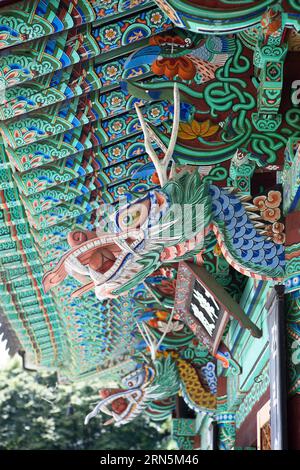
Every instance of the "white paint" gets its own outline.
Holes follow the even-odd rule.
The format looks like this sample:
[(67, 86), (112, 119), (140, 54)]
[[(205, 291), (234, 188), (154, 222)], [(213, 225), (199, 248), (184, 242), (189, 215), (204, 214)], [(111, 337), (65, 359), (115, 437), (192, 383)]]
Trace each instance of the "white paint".
[(8, 361), (9, 357), (8, 353), (6, 350), (6, 345), (7, 341), (6, 340), (4, 341), (2, 340), (2, 336), (1, 334), (0, 341), (0, 369), (4, 368)]

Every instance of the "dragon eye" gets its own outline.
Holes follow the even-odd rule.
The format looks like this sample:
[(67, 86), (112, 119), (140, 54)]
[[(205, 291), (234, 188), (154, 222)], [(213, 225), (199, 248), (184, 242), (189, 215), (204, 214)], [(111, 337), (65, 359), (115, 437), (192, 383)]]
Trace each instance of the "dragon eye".
[(120, 213), (119, 220), (119, 226), (121, 230), (125, 230), (129, 228), (136, 228), (140, 226), (144, 223), (148, 216), (148, 210), (149, 208), (147, 203), (137, 203), (127, 208), (123, 213)]
[(126, 215), (123, 219), (123, 224), (128, 225), (130, 225), (132, 223), (133, 219), (132, 215)]

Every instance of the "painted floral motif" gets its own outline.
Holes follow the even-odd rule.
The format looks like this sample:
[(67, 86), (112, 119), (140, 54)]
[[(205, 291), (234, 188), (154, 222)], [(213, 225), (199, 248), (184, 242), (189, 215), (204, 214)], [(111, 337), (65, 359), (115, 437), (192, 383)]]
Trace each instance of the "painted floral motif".
[(165, 13), (174, 24), (181, 27), (183, 26), (183, 24), (178, 15), (176, 11), (168, 4), (163, 0), (155, 0), (157, 5), (159, 6), (161, 10)]
[(119, 186), (121, 187), (118, 187), (117, 192), (120, 196), (121, 195), (125, 194), (126, 190), (123, 186)]
[(116, 176), (120, 176), (123, 172), (122, 167), (118, 166), (119, 167), (116, 167), (112, 169), (112, 173)]
[(152, 108), (150, 112), (150, 113), (153, 118), (157, 118), (160, 114), (161, 113), (159, 108), (155, 107), (156, 108)]
[(17, 64), (12, 64), (9, 66), (4, 66), (2, 70), (0, 70), (0, 87), (4, 89), (6, 87), (15, 85), (24, 80), (24, 81), (27, 80), (32, 77), (33, 73), (34, 72), (30, 72), (27, 68), (24, 68)]
[(150, 21), (155, 24), (156, 24), (156, 25), (161, 23), (163, 18), (163, 16), (157, 11), (155, 12), (151, 15)]
[(112, 155), (115, 157), (117, 157), (121, 155), (121, 151), (122, 152), (120, 147), (114, 147), (112, 150)]
[[(142, 39), (150, 37), (152, 34), (156, 34), (172, 27), (170, 20), (163, 15), (159, 9), (152, 9), (149, 11), (140, 13), (134, 16), (132, 16), (116, 23), (104, 26), (97, 26), (93, 28), (93, 35), (97, 41), (100, 48), (101, 52), (110, 50), (113, 48), (117, 48), (123, 45), (131, 44)], [(161, 16), (160, 22), (158, 21)]]
[(111, 42), (116, 38), (117, 34), (116, 30), (112, 28), (110, 28), (104, 31), (104, 37), (110, 42)]
[(113, 122), (111, 128), (112, 126), (112, 128), (115, 132), (119, 132), (123, 127), (123, 123), (119, 120)]
[(13, 134), (14, 136), (15, 141), (17, 145), (21, 145), (28, 144), (35, 141), (36, 139), (46, 135), (50, 135), (51, 133), (50, 131), (48, 132), (45, 131), (34, 127), (35, 126), (30, 126), (27, 128), (24, 127), (19, 129), (15, 129)]
[(118, 72), (119, 71), (117, 67), (113, 65), (111, 65), (106, 68), (106, 72), (109, 77), (112, 78), (116, 76)]
[(179, 131), (178, 135), (181, 139), (186, 140), (192, 140), (196, 139), (200, 137), (210, 137), (216, 134), (219, 130), (219, 125), (213, 124), (209, 119), (201, 123), (194, 120), (190, 123), (185, 123), (181, 122), (179, 127)]
[(0, 47), (1, 49), (9, 46), (19, 42), (25, 41), (28, 39), (28, 35), (19, 33), (17, 30), (13, 29), (6, 25), (1, 25), (0, 30)]
[(120, 106), (122, 103), (122, 99), (118, 96), (113, 96), (111, 100), (111, 106), (114, 107), (120, 107)]

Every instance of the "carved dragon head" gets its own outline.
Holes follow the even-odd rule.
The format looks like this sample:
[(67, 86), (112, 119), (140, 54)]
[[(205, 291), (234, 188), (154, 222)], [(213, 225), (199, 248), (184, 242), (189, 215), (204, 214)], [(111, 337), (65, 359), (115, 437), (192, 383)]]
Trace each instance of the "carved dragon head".
[[(206, 185), (202, 184), (198, 172), (182, 174), (165, 184), (164, 188), (151, 191), (145, 196), (137, 199), (131, 203), (123, 205), (107, 218), (106, 233), (102, 227), (100, 232), (76, 231), (69, 234), (68, 239), (71, 248), (62, 258), (54, 270), (45, 274), (43, 281), (46, 291), (59, 284), (70, 274), (84, 285), (74, 292), (73, 296), (80, 296), (88, 290), (93, 288), (99, 300), (124, 294), (139, 283), (143, 281), (165, 261), (176, 261), (198, 254), (203, 245), (203, 230), (210, 220), (210, 200)], [(195, 212), (195, 205), (201, 206), (201, 214)]]
[(107, 425), (114, 424), (120, 426), (131, 421), (143, 411), (146, 407), (151, 395), (151, 384), (153, 383), (155, 376), (154, 368), (144, 365), (124, 377), (122, 381), (123, 388), (117, 389), (102, 389), (99, 393), (102, 399), (97, 405), (92, 412), (87, 415), (85, 419), (85, 424), (88, 424), (91, 418), (95, 417), (101, 412), (111, 417), (110, 419), (103, 424)]
[(160, 411), (155, 419), (164, 419), (172, 410), (173, 399), (181, 389), (183, 398), (188, 406), (198, 412), (214, 413), (216, 403), (215, 390), (211, 390), (211, 384), (203, 385), (203, 378), (201, 374), (207, 369), (205, 378), (215, 376), (215, 365), (209, 362), (197, 373), (195, 367), (188, 361), (181, 359), (176, 352), (169, 352), (161, 357), (157, 358), (149, 365), (145, 363), (122, 379), (122, 388), (114, 389), (105, 389), (100, 391), (101, 400), (96, 406), (92, 412), (88, 414), (84, 424), (88, 424), (89, 420), (102, 412), (111, 418), (104, 425), (114, 424), (118, 426), (128, 423), (143, 412), (152, 416), (151, 410), (154, 404), (160, 404)]
[(180, 386), (178, 373), (176, 365), (171, 356), (167, 356), (167, 358), (163, 358), (156, 361), (150, 365), (144, 363), (141, 367), (140, 364), (135, 371), (125, 376), (122, 380), (122, 385), (123, 389), (105, 389), (100, 391), (100, 395), (102, 399), (96, 406), (92, 412), (88, 414), (85, 420), (85, 424), (88, 424), (89, 420), (97, 415), (101, 412), (111, 417), (104, 425), (115, 424), (117, 427), (128, 423), (147, 409), (153, 401), (162, 400), (166, 399), (177, 394)]

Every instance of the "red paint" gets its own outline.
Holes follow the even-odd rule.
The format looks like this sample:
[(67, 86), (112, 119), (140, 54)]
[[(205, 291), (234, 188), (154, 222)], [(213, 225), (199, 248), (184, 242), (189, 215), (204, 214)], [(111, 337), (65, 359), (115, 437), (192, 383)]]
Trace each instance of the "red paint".
[(296, 395), (288, 399), (288, 450), (300, 450), (300, 395)]
[[(300, 241), (300, 228), (299, 223), (300, 211), (294, 211), (286, 216), (286, 245), (288, 246), (299, 243)], [(293, 258), (295, 255), (294, 253)]]
[(252, 446), (257, 440), (257, 414), (262, 407), (267, 403), (270, 398), (270, 389), (268, 389), (258, 402), (255, 403), (251, 411), (241, 426), (237, 431), (236, 438), (236, 447), (243, 447), (241, 448)]

